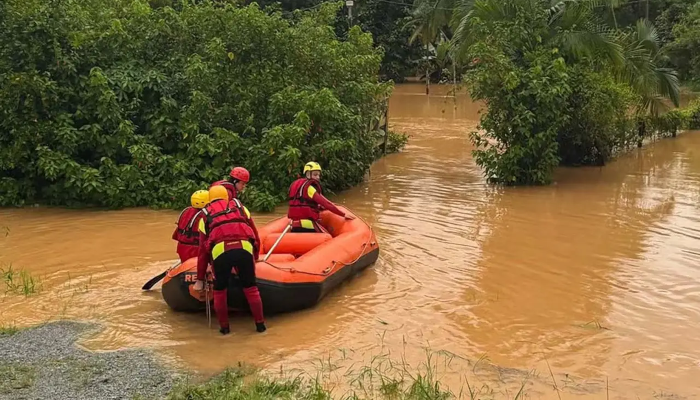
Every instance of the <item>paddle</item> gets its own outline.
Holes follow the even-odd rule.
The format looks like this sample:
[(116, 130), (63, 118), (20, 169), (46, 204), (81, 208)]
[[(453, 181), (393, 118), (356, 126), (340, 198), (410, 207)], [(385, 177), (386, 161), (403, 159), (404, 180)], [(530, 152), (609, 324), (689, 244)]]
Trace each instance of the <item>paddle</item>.
[(279, 243), (284, 235), (285, 235), (292, 226), (292, 222), (291, 219), (289, 223), (286, 227), (282, 233), (278, 238), (274, 244), (266, 255), (263, 260), (263, 262), (266, 262), (268, 258), (269, 258), (273, 251)]
[(179, 265), (180, 261), (176, 261), (172, 266), (165, 271), (158, 275), (152, 278), (147, 282), (143, 285), (142, 290), (149, 290), (158, 282), (164, 278), (168, 271), (168, 270), (174, 268), (178, 263)]

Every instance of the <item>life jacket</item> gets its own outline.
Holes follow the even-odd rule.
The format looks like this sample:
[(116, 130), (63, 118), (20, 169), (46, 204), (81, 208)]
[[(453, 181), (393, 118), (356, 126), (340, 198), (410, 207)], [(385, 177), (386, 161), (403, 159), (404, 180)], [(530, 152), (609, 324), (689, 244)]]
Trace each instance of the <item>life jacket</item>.
[(199, 235), (197, 222), (203, 215), (200, 210), (190, 207), (188, 207), (183, 210), (178, 218), (176, 240), (181, 244), (197, 246), (199, 245)]
[[(217, 199), (208, 204), (202, 211), (204, 216), (200, 224), (200, 231), (203, 231), (207, 236), (206, 248), (212, 252), (212, 258), (215, 259), (224, 251), (224, 242), (235, 242), (248, 241), (255, 246), (255, 234), (252, 228), (249, 224), (249, 216), (241, 203), (238, 199), (234, 198), (233, 200), (227, 202), (223, 199)], [(252, 254), (252, 248), (249, 244), (245, 244), (246, 251), (250, 247)]]
[(319, 219), (320, 215), (320, 207), (316, 202), (305, 197), (309, 187), (313, 186), (318, 193), (322, 195), (322, 189), (320, 183), (315, 180), (304, 178), (300, 178), (292, 183), (289, 190), (289, 201), (288, 218), (294, 220), (299, 220), (308, 219), (314, 221)]
[(226, 189), (229, 195), (229, 200), (231, 200), (238, 197), (237, 192), (237, 191), (234, 184), (226, 180), (219, 180), (221, 181), (217, 181), (210, 185), (209, 189), (214, 186), (219, 185), (224, 186)]

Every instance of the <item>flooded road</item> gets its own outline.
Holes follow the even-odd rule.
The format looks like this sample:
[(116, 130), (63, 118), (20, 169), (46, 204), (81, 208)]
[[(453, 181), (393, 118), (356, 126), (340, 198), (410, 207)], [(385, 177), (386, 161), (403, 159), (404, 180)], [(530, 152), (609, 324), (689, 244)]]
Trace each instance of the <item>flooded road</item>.
[[(412, 135), (406, 149), (376, 162), (366, 183), (332, 197), (374, 226), (381, 248), (379, 262), (329, 296), (315, 309), (269, 318), (267, 334), (257, 335), (249, 315), (232, 319), (232, 335), (222, 338), (214, 327), (208, 330), (206, 316), (174, 313), (163, 302), (158, 289), (142, 294), (141, 285), (176, 261), (175, 244), (169, 239), (179, 212), (140, 210), (101, 212), (46, 209), (0, 210), (0, 268), (26, 271), (37, 279), (35, 295), (8, 294), (0, 301), (0, 324), (28, 325), (59, 318), (104, 321), (107, 329), (81, 343), (92, 350), (109, 350), (135, 346), (157, 347), (162, 355), (193, 369), (212, 373), (243, 360), (276, 370), (315, 365), (327, 374), (360, 370), (360, 363), (385, 355), (417, 366), (426, 359), (426, 348), (450, 354), (442, 380), (457, 392), (467, 379), (495, 398), (512, 398), (522, 384), (531, 398), (558, 399), (551, 376), (567, 398), (627, 398), (649, 398), (656, 395), (700, 396), (700, 228), (700, 132), (691, 132), (634, 151), (603, 168), (560, 169), (552, 186), (502, 189), (487, 185), (472, 157), (468, 133), (476, 127), (479, 108), (464, 95), (449, 98), (446, 87), (432, 87), (429, 99), (422, 85), (398, 85), (390, 104), (391, 128)], [(270, 215), (255, 215), (258, 226), (287, 212), (283, 205)]]

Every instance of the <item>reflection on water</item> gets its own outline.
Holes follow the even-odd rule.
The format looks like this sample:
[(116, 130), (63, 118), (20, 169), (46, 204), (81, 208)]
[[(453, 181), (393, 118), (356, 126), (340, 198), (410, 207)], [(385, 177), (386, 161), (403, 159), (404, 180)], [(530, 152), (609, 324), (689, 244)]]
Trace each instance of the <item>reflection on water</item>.
[[(601, 398), (601, 379), (608, 376), (612, 392), (622, 398), (646, 398), (661, 390), (682, 395), (697, 393), (693, 378), (700, 376), (700, 227), (700, 153), (700, 135), (689, 133), (636, 150), (605, 167), (560, 169), (552, 186), (531, 188), (497, 188), (487, 185), (473, 159), (467, 134), (477, 126), (479, 108), (464, 93), (452, 98), (445, 87), (433, 87), (429, 99), (420, 85), (399, 85), (389, 105), (392, 128), (412, 135), (406, 150), (376, 162), (366, 183), (333, 197), (372, 224), (382, 247), (377, 264), (335, 291), (314, 309), (270, 318), (266, 335), (255, 334), (250, 317), (233, 318), (232, 336), (224, 338), (208, 328), (205, 316), (175, 313), (166, 308), (158, 290), (142, 294), (140, 285), (175, 261), (174, 244), (169, 240), (178, 212), (141, 210), (104, 212), (70, 211), (39, 208), (0, 211), (0, 226), (10, 226), (10, 236), (0, 239), (0, 263), (22, 268), (41, 278), (42, 292), (29, 298), (7, 294), (0, 305), (0, 323), (30, 324), (54, 318), (78, 318), (106, 322), (105, 331), (84, 341), (89, 348), (108, 349), (145, 345), (161, 348), (163, 354), (198, 370), (213, 372), (241, 360), (271, 367), (298, 366), (343, 349), (344, 364), (364, 359), (379, 348), (417, 364), (424, 356), (421, 346), (447, 350), (472, 360), (467, 369), (475, 373), (474, 360), (487, 360), (502, 368), (485, 378), (496, 391), (503, 389), (505, 367), (539, 371), (541, 384), (527, 388), (544, 398), (559, 398), (546, 382), (548, 363), (558, 377), (566, 374), (588, 382), (588, 386), (558, 381), (571, 394)], [(260, 224), (286, 212), (282, 205), (274, 214), (256, 216)], [(447, 384), (463, 385), (458, 377), (444, 376)]]

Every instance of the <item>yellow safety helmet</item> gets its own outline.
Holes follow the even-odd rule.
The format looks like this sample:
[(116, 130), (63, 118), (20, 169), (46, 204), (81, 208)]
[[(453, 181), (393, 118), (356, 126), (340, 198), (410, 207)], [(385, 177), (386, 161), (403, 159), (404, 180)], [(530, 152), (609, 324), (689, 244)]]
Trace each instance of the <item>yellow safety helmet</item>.
[(311, 162), (306, 163), (303, 170), (304, 174), (311, 171), (322, 171), (321, 165), (316, 162), (311, 161)]
[(208, 193), (209, 197), (209, 201), (211, 202), (218, 199), (222, 199), (229, 200), (229, 194), (225, 187), (221, 185), (217, 185), (210, 187)]
[(209, 201), (209, 192), (206, 190), (199, 190), (194, 192), (191, 196), (191, 203), (192, 207), (199, 209), (203, 208)]

